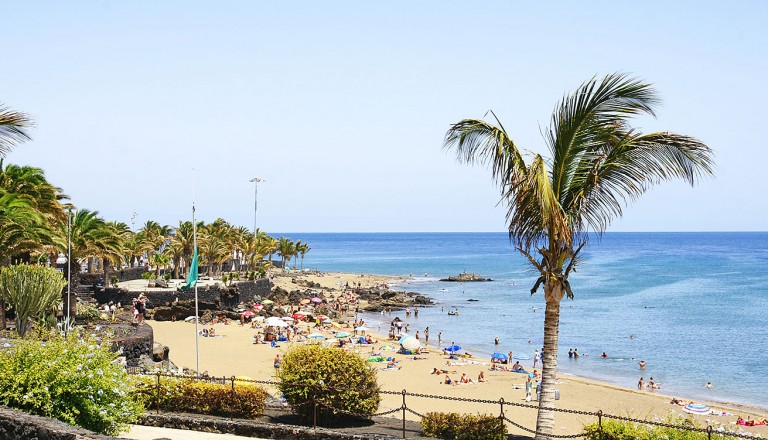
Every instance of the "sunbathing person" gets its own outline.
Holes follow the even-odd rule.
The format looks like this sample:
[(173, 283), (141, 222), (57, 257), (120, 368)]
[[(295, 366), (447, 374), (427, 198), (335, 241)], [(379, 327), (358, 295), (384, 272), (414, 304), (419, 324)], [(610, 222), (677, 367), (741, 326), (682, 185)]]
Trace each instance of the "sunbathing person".
[(524, 369), (518, 360), (513, 366), (512, 369), (513, 372), (523, 372), (524, 370)]
[(466, 373), (462, 373), (462, 375), (460, 379), (460, 382), (466, 384), (473, 383), (472, 379), (467, 376)]

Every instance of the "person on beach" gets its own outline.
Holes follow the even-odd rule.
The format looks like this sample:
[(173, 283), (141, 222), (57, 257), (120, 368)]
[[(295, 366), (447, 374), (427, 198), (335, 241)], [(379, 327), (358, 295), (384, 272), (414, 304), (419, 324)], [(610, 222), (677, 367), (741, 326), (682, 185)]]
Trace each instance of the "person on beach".
[(706, 389), (712, 389), (713, 385), (712, 385), (711, 381), (708, 381), (706, 385), (705, 386)]
[(429, 327), (426, 327), (424, 330), (425, 344), (428, 344), (429, 340)]
[(439, 332), (438, 335), (438, 347), (439, 345), (440, 347), (441, 341), (442, 332)]
[(499, 339), (497, 335), (495, 338), (494, 344), (498, 346), (499, 344)]
[(533, 358), (533, 368), (536, 368), (538, 363), (540, 354), (538, 349), (536, 349)]
[(644, 381), (642, 376), (639, 380), (637, 387), (638, 387), (638, 390), (642, 390), (644, 386)]
[(137, 325), (143, 325), (146, 308), (146, 303), (147, 299), (146, 295), (142, 292), (139, 296), (136, 301), (135, 308), (137, 313), (136, 318), (137, 316)]
[(447, 375), (446, 374), (444, 381), (445, 384), (451, 385), (455, 385), (455, 382)]
[(505, 363), (511, 363), (513, 359), (513, 352), (511, 351), (509, 351), (508, 356), (507, 362)]
[(277, 354), (274, 360), (274, 361), (273, 365), (275, 370), (275, 374), (277, 377), (281, 362), (281, 358), (280, 354)]
[(529, 374), (527, 378), (525, 386), (526, 395), (525, 398), (526, 401), (529, 402), (532, 400), (532, 379)]
[(568, 356), (569, 358), (573, 358), (573, 349), (569, 349)]
[(486, 382), (486, 380), (484, 376), (484, 372), (482, 371), (481, 370), (478, 376), (477, 382)]
[(646, 361), (644, 360), (640, 360), (638, 363), (639, 366), (641, 370), (645, 370), (646, 368)]
[(415, 339), (418, 341), (420, 341), (420, 338), (419, 331), (416, 331), (415, 335)]
[(473, 383), (473, 381), (465, 374), (467, 373), (462, 373), (460, 380), (461, 383), (468, 384)]

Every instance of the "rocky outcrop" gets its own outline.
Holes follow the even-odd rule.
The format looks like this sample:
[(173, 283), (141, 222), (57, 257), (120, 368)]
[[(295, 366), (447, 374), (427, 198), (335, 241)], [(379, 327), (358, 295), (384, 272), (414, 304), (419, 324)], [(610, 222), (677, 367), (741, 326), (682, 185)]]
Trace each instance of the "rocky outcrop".
[(440, 281), (447, 282), (480, 282), (493, 281), (492, 279), (479, 276), (474, 273), (469, 274), (465, 272), (455, 276), (451, 276), (447, 278), (440, 279)]

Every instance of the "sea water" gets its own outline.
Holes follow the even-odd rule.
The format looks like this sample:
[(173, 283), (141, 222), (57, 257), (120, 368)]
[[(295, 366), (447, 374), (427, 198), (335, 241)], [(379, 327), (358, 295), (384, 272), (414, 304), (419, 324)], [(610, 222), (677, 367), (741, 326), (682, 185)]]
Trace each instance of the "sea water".
[[(607, 233), (600, 238), (592, 237), (584, 249), (582, 261), (570, 278), (575, 299), (564, 299), (561, 304), (559, 371), (605, 381), (633, 388), (641, 376), (647, 381), (651, 375), (664, 394), (757, 405), (768, 409), (768, 327), (768, 233)], [(418, 318), (398, 310), (390, 315), (363, 314), (369, 326), (386, 334), (395, 315), (409, 324), (411, 335), (429, 326), (431, 346), (435, 345), (440, 332), (443, 345), (453, 342), (480, 357), (496, 352), (533, 355), (535, 348), (542, 348), (544, 309), (543, 289), (532, 296), (530, 291), (539, 275), (511, 244), (506, 233), (295, 233), (286, 235), (307, 242), (312, 247), (305, 260), (305, 266), (323, 270), (413, 277), (391, 288), (418, 292), (434, 299), (436, 305), (420, 309)], [(490, 282), (460, 283), (442, 282), (438, 279), (466, 271), (494, 279)], [(571, 360), (567, 355), (570, 348), (577, 348), (581, 357)], [(647, 368), (642, 372), (636, 362), (646, 360)], [(451, 317), (446, 312), (458, 309), (459, 314)], [(704, 387), (709, 380), (715, 385), (710, 390)], [(522, 361), (530, 369), (533, 361)]]

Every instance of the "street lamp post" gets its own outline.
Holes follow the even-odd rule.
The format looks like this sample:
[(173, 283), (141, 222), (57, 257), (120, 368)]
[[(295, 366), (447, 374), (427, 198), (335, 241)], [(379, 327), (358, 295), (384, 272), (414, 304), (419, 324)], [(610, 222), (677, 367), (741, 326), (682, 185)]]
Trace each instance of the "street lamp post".
[(67, 257), (67, 266), (68, 264), (67, 273), (67, 307), (66, 318), (67, 320), (65, 328), (65, 334), (68, 334), (71, 323), (71, 240), (72, 218), (72, 211), (73, 210), (69, 209), (68, 214), (68, 234)]
[(263, 182), (265, 182), (265, 180), (258, 178), (254, 178), (249, 181), (254, 183), (255, 185), (254, 207), (254, 223), (253, 232), (255, 235), (257, 227), (256, 215), (257, 211), (257, 207), (258, 183)]

